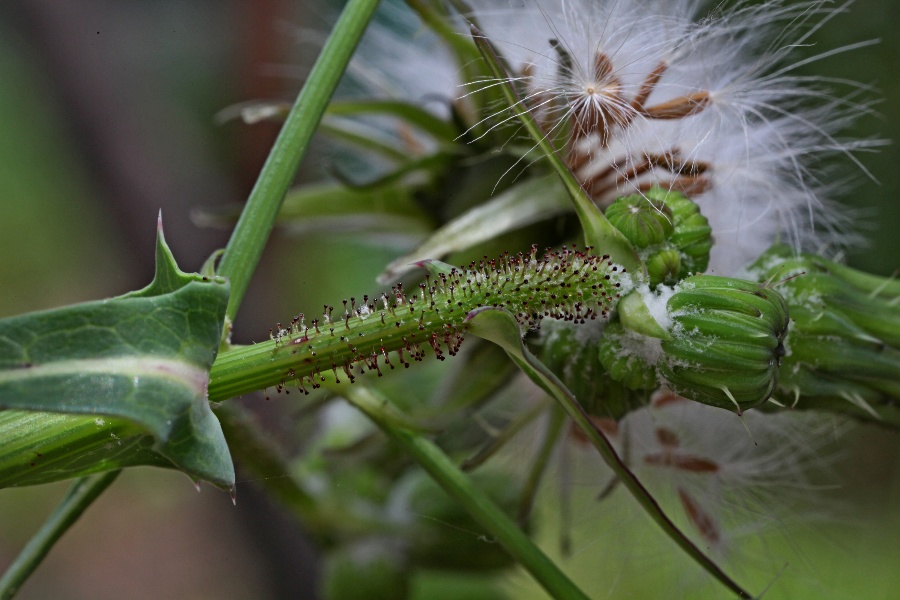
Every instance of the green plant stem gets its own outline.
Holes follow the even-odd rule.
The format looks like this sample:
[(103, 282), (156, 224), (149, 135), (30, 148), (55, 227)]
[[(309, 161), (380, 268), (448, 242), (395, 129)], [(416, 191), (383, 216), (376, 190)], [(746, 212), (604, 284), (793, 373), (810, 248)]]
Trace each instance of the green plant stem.
[[(560, 384), (546, 387), (554, 396), (568, 415), (588, 438), (622, 483), (647, 513), (679, 547), (709, 573), (740, 598), (751, 598), (752, 596), (727, 575), (717, 564), (708, 557), (688, 538), (676, 526), (666, 515), (655, 499), (623, 461), (609, 441), (574, 397), (562, 392), (565, 387)], [(511, 356), (526, 372), (530, 372), (528, 365), (515, 356)]]
[(117, 477), (121, 471), (117, 470), (79, 479), (70, 489), (52, 514), (32, 538), (7, 570), (0, 581), (0, 600), (6, 600), (13, 597), (24, 582), (39, 565), (53, 546), (91, 504)]
[(546, 425), (544, 437), (526, 480), (523, 493), (520, 499), (519, 510), (517, 517), (519, 523), (525, 523), (530, 516), (539, 488), (556, 445), (565, 423), (565, 413), (561, 410), (554, 408)]
[(313, 67), (273, 146), (226, 248), (219, 267), (219, 274), (230, 279), (231, 293), (226, 311), (226, 324), (233, 322), (273, 227), (282, 202), (333, 93), (368, 23), (378, 4), (378, 0), (349, 0)]
[(584, 599), (588, 598), (515, 524), (485, 493), (475, 486), (467, 476), (431, 441), (411, 431), (398, 427), (393, 419), (385, 416), (384, 409), (390, 405), (388, 400), (374, 391), (358, 384), (341, 386), (340, 393), (381, 428), (388, 435), (408, 452), (446, 492), (460, 503), (478, 523), (506, 549), (544, 588), (556, 600)]
[[(500, 301), (527, 326), (547, 313), (558, 318), (604, 318), (613, 308), (625, 275), (605, 257), (591, 256), (568, 250), (538, 256), (535, 248), (529, 255), (507, 256), (458, 269), (433, 261), (428, 262), (429, 282), (410, 296), (400, 287), (393, 288), (390, 294), (363, 296), (359, 305), (354, 298), (332, 307), (325, 307), (319, 318), (297, 316), (289, 323), (277, 325), (273, 340), (220, 353), (210, 373), (209, 398), (213, 402), (270, 386), (279, 390), (288, 385), (297, 385), (302, 390), (318, 386), (324, 373), (333, 373), (336, 379), (353, 381), (357, 367), (370, 371), (391, 370), (425, 358), (429, 353), (441, 358), (456, 353), (466, 332), (468, 311)], [(533, 306), (547, 306), (541, 312), (535, 311)]]
[(676, 544), (708, 572), (741, 598), (751, 598), (750, 594), (730, 578), (687, 537), (668, 517), (655, 499), (619, 456), (612, 444), (561, 381), (542, 363), (533, 356), (523, 344), (518, 326), (510, 314), (504, 310), (491, 307), (484, 307), (470, 313), (471, 333), (498, 344), (529, 378), (553, 397), (584, 433), (603, 459), (648, 514)]

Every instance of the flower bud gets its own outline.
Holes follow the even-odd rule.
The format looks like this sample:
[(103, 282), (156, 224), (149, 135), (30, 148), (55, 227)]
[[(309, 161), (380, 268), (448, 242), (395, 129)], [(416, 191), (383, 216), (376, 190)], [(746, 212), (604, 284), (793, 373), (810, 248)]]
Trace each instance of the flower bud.
[(776, 292), (759, 284), (741, 280), (712, 276), (695, 276), (684, 279), (678, 291), (667, 301), (667, 309), (672, 321), (670, 330), (672, 337), (661, 342), (664, 356), (657, 364), (660, 373), (672, 390), (681, 395), (700, 402), (729, 409), (736, 408), (739, 413), (762, 403), (770, 397), (777, 386), (781, 358), (784, 353), (783, 341), (788, 327), (788, 309), (785, 300)]
[[(624, 298), (619, 305), (621, 332), (611, 325), (608, 329), (610, 336), (600, 344), (601, 362), (611, 375), (629, 386), (653, 388), (660, 380), (681, 396), (710, 405), (741, 411), (762, 404), (777, 388), (780, 360), (784, 353), (783, 342), (788, 324), (787, 304), (776, 291), (753, 282), (713, 276), (693, 276), (684, 280), (673, 290), (665, 287), (653, 294), (645, 287)], [(654, 368), (658, 377), (651, 377), (649, 371)]]
[[(584, 409), (592, 416), (618, 419), (646, 403), (646, 396), (631, 392), (642, 386), (630, 386), (620, 378), (606, 372), (596, 349), (598, 342), (602, 343), (608, 336), (607, 328), (601, 329), (601, 324), (597, 323), (576, 326), (570, 322), (547, 319), (542, 326), (541, 346), (539, 354), (541, 360), (563, 383), (575, 396)], [(655, 373), (651, 370), (651, 376), (655, 378)]]
[(641, 195), (635, 194), (618, 198), (615, 202), (606, 209), (605, 214), (610, 223), (617, 229), (638, 249), (642, 249), (662, 243), (670, 237), (673, 231), (673, 217), (671, 209), (661, 201), (648, 199)]
[(657, 186), (650, 189), (647, 193), (647, 197), (662, 202), (671, 210), (673, 218), (673, 232), (668, 241), (680, 253), (682, 274), (695, 274), (704, 272), (707, 268), (711, 249), (713, 244), (712, 231), (707, 219), (701, 213), (698, 205), (677, 191), (666, 190)]
[(600, 362), (611, 378), (621, 383), (631, 390), (652, 390), (659, 385), (656, 369), (647, 359), (648, 354), (658, 354), (658, 340), (626, 329), (619, 320), (608, 324), (604, 330), (604, 336), (598, 346)]
[(606, 209), (606, 217), (635, 247), (647, 271), (650, 285), (673, 284), (689, 274), (699, 273), (707, 269), (712, 242), (711, 228), (696, 204), (678, 192), (665, 190), (657, 186), (652, 188), (643, 195), (632, 195), (621, 197)]
[(761, 279), (783, 279), (779, 286), (789, 304), (792, 323), (790, 333), (785, 342), (786, 354), (783, 361), (781, 384), (784, 402), (802, 408), (822, 409), (851, 414), (855, 417), (900, 427), (900, 412), (896, 407), (900, 397), (900, 303), (900, 285), (894, 280), (867, 274), (811, 254), (796, 255), (786, 246), (776, 246), (765, 253), (751, 269)]
[(680, 253), (674, 249), (666, 249), (656, 252), (648, 257), (645, 264), (651, 285), (655, 286), (661, 284), (673, 284), (677, 282), (682, 270), (681, 266), (682, 264)]

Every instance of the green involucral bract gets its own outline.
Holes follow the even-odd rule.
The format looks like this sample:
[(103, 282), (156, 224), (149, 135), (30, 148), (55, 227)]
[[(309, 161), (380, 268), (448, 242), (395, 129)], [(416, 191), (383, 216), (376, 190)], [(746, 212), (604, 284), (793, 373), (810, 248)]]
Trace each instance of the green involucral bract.
[[(782, 343), (788, 328), (788, 310), (784, 299), (774, 290), (753, 282), (713, 276), (693, 276), (682, 281), (667, 299), (646, 290), (634, 292), (619, 304), (619, 323), (610, 325), (599, 349), (601, 362), (611, 375), (632, 388), (652, 388), (658, 383), (665, 383), (675, 392), (689, 399), (738, 412), (757, 406), (769, 398), (777, 387), (780, 362), (784, 349)], [(629, 329), (630, 311), (636, 312), (643, 318), (632, 320), (637, 323), (652, 317), (668, 335), (648, 335), (643, 326), (640, 330)], [(657, 305), (656, 313), (647, 308), (648, 304)], [(659, 305), (663, 302), (665, 315), (659, 314)], [(657, 378), (650, 376), (655, 367)]]
[(869, 275), (813, 255), (806, 254), (796, 255), (786, 246), (776, 246), (763, 255), (752, 268), (761, 279), (783, 279), (777, 286), (788, 302), (792, 321), (782, 368), (781, 401), (792, 406), (836, 411), (898, 427), (900, 420), (896, 406), (900, 397), (900, 284), (896, 280)]
[(669, 238), (674, 230), (672, 210), (660, 200), (651, 199), (635, 194), (619, 198), (605, 210), (605, 214), (610, 223), (623, 233), (628, 240), (638, 249), (643, 249), (663, 242)]
[(780, 363), (784, 350), (782, 343), (788, 327), (788, 308), (783, 298), (774, 290), (753, 282), (713, 276), (696, 276), (685, 279), (666, 305), (672, 320), (672, 338), (661, 342), (664, 359), (658, 362), (659, 373), (673, 391), (690, 399), (739, 412), (759, 405), (772, 396), (777, 386)]
[(433, 353), (439, 360), (456, 353), (469, 327), (468, 318), (471, 311), (484, 307), (503, 308), (513, 315), (523, 329), (535, 328), (543, 317), (552, 317), (581, 323), (596, 319), (607, 319), (621, 295), (631, 288), (631, 277), (607, 256), (599, 257), (568, 249), (539, 256), (535, 248), (528, 254), (509, 255), (457, 269), (434, 260), (421, 263), (430, 271), (417, 291), (410, 294), (399, 284), (387, 295), (354, 297), (338, 306), (326, 306), (323, 313), (315, 317), (299, 315), (273, 333), (273, 341), (223, 352), (211, 373), (210, 399), (217, 400), (268, 387), (282, 388), (290, 383), (305, 391), (319, 386), (326, 375), (353, 381), (358, 373), (404, 367)]
[(180, 272), (158, 228), (156, 277), (147, 288), (116, 298), (12, 317), (0, 320), (0, 407), (17, 417), (12, 423), (6, 418), (2, 425), (16, 435), (3, 437), (0, 446), (0, 486), (41, 483), (134, 464), (170, 464), (195, 477), (229, 488), (234, 482), (233, 464), (221, 429), (207, 402), (208, 373), (217, 353), (229, 291), (227, 280)]

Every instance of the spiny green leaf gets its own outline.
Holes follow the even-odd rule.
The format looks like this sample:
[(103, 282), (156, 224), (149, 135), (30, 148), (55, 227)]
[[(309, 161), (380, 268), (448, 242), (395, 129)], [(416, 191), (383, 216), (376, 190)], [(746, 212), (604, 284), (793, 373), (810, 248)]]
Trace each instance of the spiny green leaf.
[[(180, 272), (158, 228), (156, 277), (147, 288), (108, 300), (92, 302), (0, 320), (0, 408), (81, 415), (118, 417), (140, 427), (129, 436), (138, 440), (140, 432), (149, 433), (155, 439), (154, 450), (192, 476), (228, 486), (233, 484), (233, 466), (222, 431), (207, 402), (208, 372), (217, 353), (229, 290), (226, 280)], [(70, 449), (69, 463), (80, 465), (72, 470), (58, 466), (66, 461), (59, 457), (55, 467), (38, 461), (32, 469), (39, 472), (43, 465), (53, 470), (52, 480), (71, 477), (89, 470), (78, 459), (90, 449), (81, 447), (77, 439), (62, 440)], [(107, 458), (112, 469), (130, 463), (131, 457)], [(41, 438), (29, 440), (27, 434), (18, 443), (40, 447)], [(80, 422), (66, 424), (65, 431), (83, 431)], [(58, 437), (45, 439), (48, 446), (61, 443)], [(0, 445), (0, 466), (4, 450), (14, 450)], [(12, 479), (0, 480), (0, 486), (12, 484)]]

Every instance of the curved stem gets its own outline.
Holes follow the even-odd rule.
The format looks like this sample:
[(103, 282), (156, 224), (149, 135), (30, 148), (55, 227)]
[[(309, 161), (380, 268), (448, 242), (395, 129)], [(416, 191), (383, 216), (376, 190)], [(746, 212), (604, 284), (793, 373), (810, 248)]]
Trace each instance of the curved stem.
[(385, 408), (390, 408), (389, 400), (374, 391), (359, 384), (341, 386), (340, 393), (358, 409), (364, 413), (388, 435), (408, 452), (449, 495), (459, 502), (480, 525), (492, 536), (541, 584), (551, 597), (560, 600), (587, 600), (587, 596), (555, 565), (509, 517), (450, 460), (436, 444), (413, 432), (397, 426), (394, 420), (384, 414)]
[(81, 478), (72, 486), (55, 510), (28, 543), (7, 570), (0, 581), (0, 599), (5, 600), (13, 597), (28, 577), (32, 574), (62, 535), (76, 522), (81, 515), (93, 502), (117, 477), (121, 471), (117, 470), (97, 475)]

